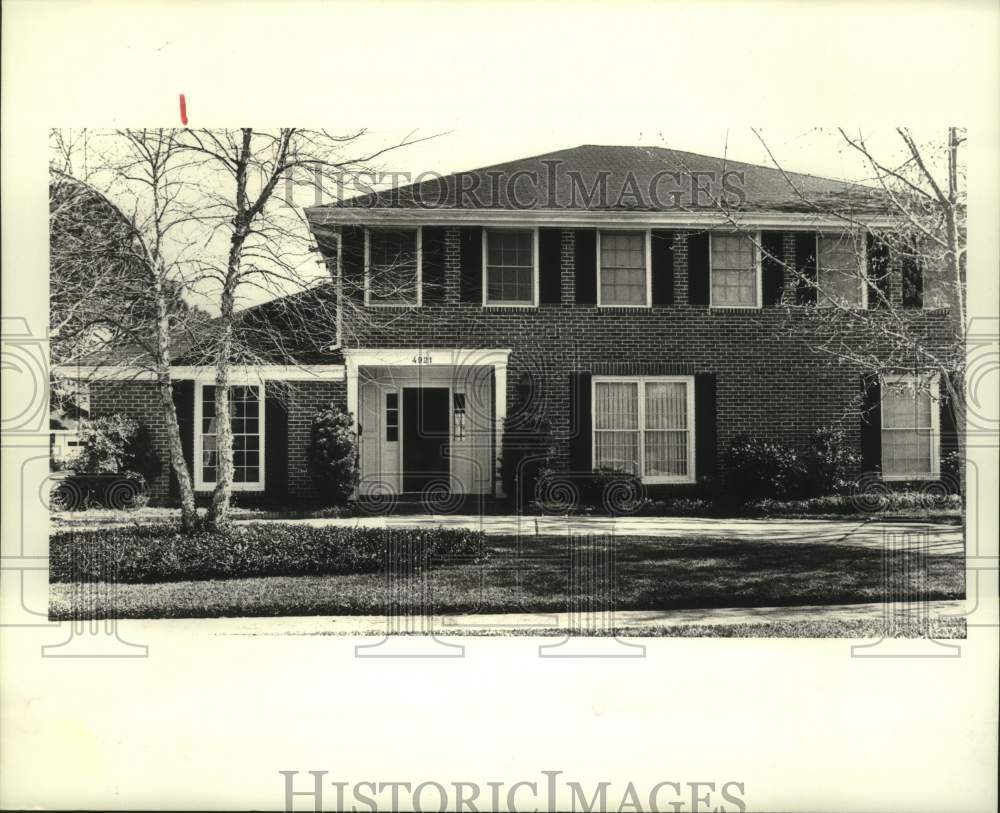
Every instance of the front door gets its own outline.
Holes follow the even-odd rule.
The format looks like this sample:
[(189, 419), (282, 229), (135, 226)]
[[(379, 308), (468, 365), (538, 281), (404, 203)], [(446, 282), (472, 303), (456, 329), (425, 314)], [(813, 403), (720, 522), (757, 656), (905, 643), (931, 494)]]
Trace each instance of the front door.
[(402, 412), (403, 436), (402, 462), (403, 466), (403, 492), (419, 492), (430, 482), (448, 482), (450, 471), (448, 451), (450, 430), (449, 409), (449, 387), (405, 387), (403, 391), (403, 408)]

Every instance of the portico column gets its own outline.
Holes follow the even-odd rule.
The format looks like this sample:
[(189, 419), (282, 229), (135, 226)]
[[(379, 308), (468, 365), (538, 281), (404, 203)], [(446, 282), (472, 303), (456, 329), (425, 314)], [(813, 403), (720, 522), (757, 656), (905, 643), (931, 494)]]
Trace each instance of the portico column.
[(346, 386), (347, 408), (352, 417), (352, 428), (357, 439), (359, 408), (359, 388), (358, 384), (359, 372), (357, 361), (348, 356), (345, 358), (346, 378)]
[(502, 451), (502, 441), (505, 421), (507, 413), (507, 365), (506, 361), (494, 363), (494, 391), (495, 447), (495, 467), (494, 472), (495, 492), (496, 496), (502, 498), (506, 496), (503, 486), (503, 478), (496, 475), (500, 470)]

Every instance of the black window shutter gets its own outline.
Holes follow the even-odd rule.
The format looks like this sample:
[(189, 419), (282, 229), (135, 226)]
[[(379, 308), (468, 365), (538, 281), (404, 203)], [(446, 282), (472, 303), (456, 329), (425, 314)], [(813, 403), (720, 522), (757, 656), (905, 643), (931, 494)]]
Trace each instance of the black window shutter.
[(888, 244), (877, 235), (869, 234), (867, 240), (868, 309), (885, 309), (889, 307), (890, 298), (890, 257)]
[(817, 280), (816, 234), (812, 232), (796, 233), (795, 240), (795, 246), (796, 266), (798, 273), (796, 288), (796, 302), (800, 305), (815, 305), (817, 300), (816, 284)]
[(673, 289), (673, 277), (674, 269), (673, 246), (674, 232), (666, 230), (651, 230), (652, 300), (653, 305), (672, 305), (674, 300)]
[(359, 303), (364, 303), (364, 254), (365, 236), (364, 229), (359, 226), (343, 226), (341, 234), (341, 276), (344, 296)]
[(780, 304), (783, 292), (784, 267), (783, 260), (783, 245), (784, 233), (777, 231), (762, 231), (761, 236), (761, 245), (763, 252), (761, 257), (763, 306), (772, 306)]
[(862, 462), (862, 471), (867, 472), (881, 471), (881, 399), (880, 382), (877, 374), (867, 374), (862, 377), (861, 452)]
[(561, 230), (553, 228), (539, 228), (539, 301), (543, 304), (559, 304), (561, 300)]
[(904, 308), (923, 308), (923, 266), (916, 246), (907, 251), (901, 262), (902, 288), (902, 303)]
[(597, 271), (596, 230), (590, 229), (576, 230), (575, 237), (575, 279), (576, 303), (583, 305), (597, 305)]
[(707, 306), (710, 302), (710, 240), (708, 232), (696, 232), (688, 235), (688, 295), (690, 304), (695, 305)]
[[(956, 380), (954, 376), (943, 375), (939, 383), (939, 417), (940, 439), (940, 453), (942, 462), (949, 453), (955, 452), (959, 449), (958, 441), (956, 409), (960, 408), (960, 404), (956, 404), (950, 395), (948, 384)], [(946, 467), (941, 465), (942, 474), (946, 472)], [(961, 460), (958, 465), (962, 465)]]
[(283, 392), (280, 382), (265, 382), (265, 489), (268, 497), (282, 498), (287, 496), (288, 452), (288, 424), (287, 409), (282, 396)]
[(440, 303), (444, 301), (444, 251), (445, 231), (443, 227), (430, 227), (422, 227), (421, 250), (422, 302), (426, 304)]
[(573, 473), (589, 472), (593, 469), (592, 448), (592, 418), (591, 385), (592, 375), (588, 372), (572, 372), (569, 377), (570, 389), (570, 424), (568, 437), (570, 466)]
[(695, 473), (698, 480), (714, 477), (717, 473), (716, 382), (715, 374), (704, 373), (695, 375)]
[[(173, 398), (184, 457), (190, 475), (191, 474), (194, 456), (194, 404), (195, 382), (191, 380), (174, 380), (172, 384)], [(179, 486), (171, 464), (170, 495), (176, 500), (179, 496)]]
[(482, 304), (482, 229), (478, 227), (460, 229), (460, 301)]

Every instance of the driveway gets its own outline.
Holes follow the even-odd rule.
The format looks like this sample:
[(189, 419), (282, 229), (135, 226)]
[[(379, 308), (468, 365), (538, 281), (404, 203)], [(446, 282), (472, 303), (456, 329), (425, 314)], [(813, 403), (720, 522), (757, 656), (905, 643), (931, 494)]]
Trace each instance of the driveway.
[(520, 516), (510, 515), (489, 516), (469, 515), (410, 515), (392, 516), (280, 520), (292, 524), (303, 524), (319, 527), (428, 528), (440, 527), (476, 529), (491, 535), (557, 535), (614, 534), (620, 536), (649, 536), (666, 538), (731, 537), (740, 539), (789, 543), (829, 543), (881, 549), (886, 544), (900, 550), (915, 546), (931, 555), (963, 553), (964, 547), (963, 528), (959, 525), (912, 521), (880, 521), (850, 518), (832, 520), (639, 517)]

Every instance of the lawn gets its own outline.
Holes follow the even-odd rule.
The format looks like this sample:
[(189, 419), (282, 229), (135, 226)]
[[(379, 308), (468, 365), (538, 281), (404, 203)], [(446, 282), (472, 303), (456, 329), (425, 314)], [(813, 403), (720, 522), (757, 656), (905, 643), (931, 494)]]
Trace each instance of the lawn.
[[(582, 537), (548, 536), (529, 537), (493, 536), (488, 538), (489, 558), (482, 563), (440, 561), (416, 579), (388, 580), (384, 573), (281, 576), (118, 584), (114, 590), (83, 591), (69, 582), (50, 584), (50, 617), (54, 620), (112, 615), (124, 618), (211, 617), (301, 615), (378, 615), (387, 613), (479, 613), (556, 612), (606, 608), (605, 599), (619, 610), (769, 606), (879, 602), (885, 594), (882, 550), (821, 542), (788, 544), (727, 538), (617, 537), (613, 576), (606, 558)], [(960, 554), (920, 557), (894, 552), (885, 563), (893, 581), (895, 600), (964, 598), (964, 559)]]

